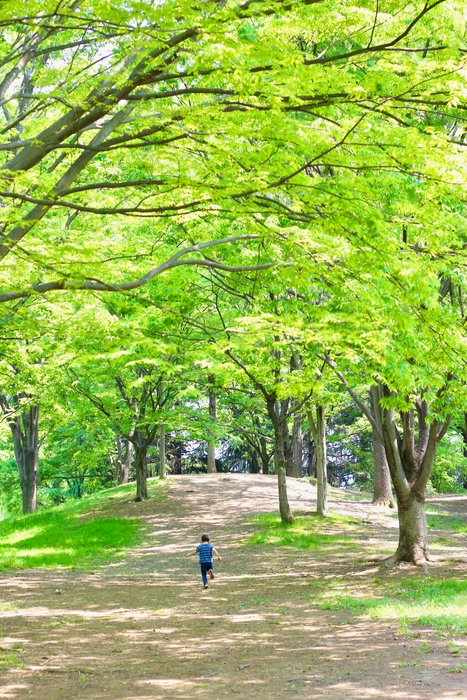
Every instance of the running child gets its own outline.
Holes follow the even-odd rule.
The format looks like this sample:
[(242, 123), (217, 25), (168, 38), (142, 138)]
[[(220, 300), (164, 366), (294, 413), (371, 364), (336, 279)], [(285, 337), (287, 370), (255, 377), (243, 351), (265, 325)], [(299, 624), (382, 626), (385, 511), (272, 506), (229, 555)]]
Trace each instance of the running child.
[(208, 589), (208, 582), (207, 577), (209, 574), (210, 580), (214, 579), (213, 566), (213, 554), (216, 555), (218, 561), (221, 561), (221, 558), (212, 544), (210, 544), (210, 536), (204, 533), (201, 537), (201, 543), (197, 546), (195, 550), (187, 555), (188, 558), (197, 554), (199, 555), (199, 560), (204, 589)]

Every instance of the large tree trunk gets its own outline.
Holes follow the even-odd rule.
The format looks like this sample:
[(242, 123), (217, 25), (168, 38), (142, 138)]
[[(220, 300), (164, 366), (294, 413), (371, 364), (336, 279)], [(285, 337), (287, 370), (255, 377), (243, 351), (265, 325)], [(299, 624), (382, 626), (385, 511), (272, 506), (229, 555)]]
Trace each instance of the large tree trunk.
[[(399, 522), (399, 543), (396, 553), (390, 558), (389, 563), (406, 562), (424, 566), (429, 562), (425, 509), (425, 490), (431, 474), (438, 444), (447, 431), (450, 423), (450, 415), (443, 424), (439, 419), (434, 419), (428, 424), (428, 405), (423, 396), (416, 403), (418, 418), (418, 441), (415, 440), (415, 428), (414, 411), (410, 409), (400, 414), (403, 436), (399, 435), (394, 408), (383, 408), (383, 435), (386, 454), (397, 499)], [(394, 398), (393, 394), (384, 386), (384, 398)]]
[(39, 409), (38, 404), (30, 407), (10, 421), (10, 427), (12, 431), (14, 444), (14, 451), (20, 477), (20, 482), (22, 494), (22, 507), (23, 513), (34, 513), (37, 509), (38, 462), (38, 431)]
[(424, 565), (430, 558), (428, 547), (428, 542), (426, 521), (425, 506), (424, 500), (419, 500), (411, 496), (402, 503), (398, 503), (399, 533), (399, 542), (397, 550), (394, 556), (395, 561), (411, 562), (417, 565)]
[(303, 447), (303, 440), (302, 421), (301, 417), (296, 417), (294, 420), (292, 446), (292, 476), (296, 478), (302, 478)]
[(135, 455), (136, 485), (136, 494), (135, 501), (139, 502), (148, 499), (147, 478), (147, 452), (148, 444), (144, 440), (140, 442), (138, 440), (135, 445)]
[[(216, 443), (211, 431), (209, 431), (208, 447), (207, 466), (207, 473), (217, 473), (215, 458), (215, 451)], [(214, 424), (216, 421), (217, 410), (216, 401), (216, 395), (212, 389), (209, 390), (209, 416), (210, 422)], [(210, 385), (212, 386), (214, 382), (214, 378), (211, 374), (208, 379)]]
[(39, 463), (38, 462), (38, 452), (39, 446), (38, 437), (39, 415), (39, 405), (31, 405), (25, 410), (21, 408), (21, 401), (29, 397), (25, 395), (15, 396), (11, 405), (8, 398), (0, 393), (0, 408), (6, 416), (13, 438), (15, 458), (19, 472), (22, 495), (22, 505), (23, 513), (34, 513), (37, 509), (37, 492)]
[(372, 424), (372, 438), (374, 469), (373, 496), (372, 503), (376, 505), (384, 505), (394, 509), (394, 500), (391, 485), (391, 478), (384, 445), (382, 438), (383, 432), (381, 408), (379, 402), (382, 395), (381, 385), (371, 387), (370, 392), (370, 401), (372, 414), (379, 430)]
[(311, 410), (307, 410), (307, 415), (310, 431), (313, 436), (315, 445), (316, 453), (317, 494), (317, 513), (325, 518), (328, 514), (327, 483), (327, 461), (326, 438), (326, 422), (323, 406), (316, 406), (316, 423)]
[(165, 426), (161, 424), (160, 429), (159, 451), (160, 459), (160, 471), (159, 475), (161, 479), (166, 479), (166, 463), (165, 440)]

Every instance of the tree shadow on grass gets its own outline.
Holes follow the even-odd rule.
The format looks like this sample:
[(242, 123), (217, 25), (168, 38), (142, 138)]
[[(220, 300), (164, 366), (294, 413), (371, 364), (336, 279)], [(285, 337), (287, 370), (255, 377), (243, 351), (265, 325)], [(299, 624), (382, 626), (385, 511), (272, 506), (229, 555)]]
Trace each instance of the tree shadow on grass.
[(257, 545), (268, 545), (280, 547), (291, 547), (299, 549), (327, 549), (339, 548), (340, 551), (355, 548), (352, 532), (355, 528), (351, 519), (344, 516), (332, 516), (323, 518), (314, 513), (296, 517), (292, 524), (283, 523), (277, 515), (271, 514), (264, 514), (253, 517), (253, 522), (260, 527), (248, 540), (248, 544)]
[(467, 581), (456, 579), (436, 579), (415, 577), (394, 583), (384, 580), (384, 591), (376, 590), (366, 596), (357, 597), (354, 590), (351, 595), (339, 593), (322, 604), (323, 609), (332, 610), (348, 610), (354, 613), (382, 620), (396, 620), (403, 625), (418, 625), (465, 634), (467, 630)]

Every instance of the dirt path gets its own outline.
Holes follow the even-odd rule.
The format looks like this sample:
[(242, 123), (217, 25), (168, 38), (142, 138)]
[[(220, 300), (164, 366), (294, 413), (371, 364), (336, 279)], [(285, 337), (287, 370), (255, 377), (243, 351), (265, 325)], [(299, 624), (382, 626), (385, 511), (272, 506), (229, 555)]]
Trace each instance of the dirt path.
[[(68, 571), (31, 572), (0, 577), (0, 698), (50, 700), (75, 698), (140, 700), (147, 699), (216, 700), (241, 697), (263, 700), (282, 698), (353, 700), (376, 698), (400, 700), (450, 700), (467, 694), (466, 673), (449, 673), (448, 668), (467, 662), (467, 641), (458, 640), (462, 652), (453, 659), (445, 639), (432, 630), (419, 630), (419, 637), (398, 634), (397, 625), (357, 618), (345, 611), (325, 611), (315, 604), (313, 592), (323, 581), (341, 579), (355, 594), (379, 572), (361, 554), (371, 544), (392, 549), (397, 536), (396, 520), (360, 497), (333, 492), (331, 508), (362, 521), (362, 551), (330, 556), (314, 551), (297, 552), (269, 547), (246, 546), (245, 540), (254, 527), (247, 520), (255, 513), (276, 511), (277, 503), (275, 478), (249, 475), (180, 476), (171, 480), (165, 501), (122, 504), (114, 515), (145, 518), (149, 531), (142, 545), (122, 561), (92, 572)], [(224, 558), (208, 591), (203, 592), (196, 562), (184, 558), (206, 530)], [(315, 506), (315, 488), (289, 479), (289, 494), (293, 510), (312, 510)], [(435, 506), (466, 515), (465, 500), (437, 499)], [(16, 658), (16, 668), (1, 669), (1, 658)], [(456, 575), (465, 577), (465, 566), (460, 565)], [(419, 662), (410, 666), (415, 655)]]

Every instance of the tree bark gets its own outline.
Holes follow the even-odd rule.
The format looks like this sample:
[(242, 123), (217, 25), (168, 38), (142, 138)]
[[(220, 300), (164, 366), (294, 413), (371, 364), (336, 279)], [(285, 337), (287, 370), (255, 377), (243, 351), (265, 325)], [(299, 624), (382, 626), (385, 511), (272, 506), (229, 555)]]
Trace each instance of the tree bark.
[(133, 457), (133, 444), (129, 439), (127, 442), (125, 456), (122, 466), (121, 483), (126, 485), (129, 481), (131, 464)]
[(316, 453), (317, 494), (317, 513), (325, 518), (328, 514), (327, 483), (327, 461), (326, 438), (326, 423), (324, 411), (324, 407), (316, 406), (316, 423), (311, 410), (307, 410), (307, 415), (310, 431), (313, 436), (315, 445)]
[(370, 402), (372, 414), (379, 430), (371, 423), (374, 471), (373, 492), (373, 498), (372, 503), (376, 505), (382, 505), (394, 508), (394, 499), (391, 486), (391, 478), (384, 445), (382, 438), (383, 432), (382, 417), (380, 405), (380, 400), (382, 393), (380, 385), (370, 387)]
[(23, 412), (21, 416), (18, 420), (22, 420), (21, 442), (22, 460), (23, 469), (20, 473), (20, 477), (22, 494), (22, 503), (23, 513), (34, 513), (37, 509), (38, 462), (38, 432), (39, 406), (36, 405)]
[[(38, 453), (39, 444), (38, 439), (39, 411), (39, 405), (33, 405), (8, 420), (13, 437), (15, 459), (18, 467), (22, 497), (22, 509), (24, 514), (36, 512), (37, 508), (37, 491), (39, 466)], [(12, 410), (5, 396), (1, 396), (2, 407), (5, 412)]]
[(430, 558), (428, 547), (428, 541), (426, 521), (425, 504), (424, 499), (419, 500), (412, 495), (401, 503), (399, 502), (398, 508), (399, 530), (399, 541), (397, 550), (393, 558), (395, 562), (410, 562), (416, 565), (424, 565)]
[[(209, 431), (207, 465), (207, 473), (217, 473), (215, 458), (215, 451), (216, 443), (212, 431)], [(209, 418), (211, 423), (215, 425), (217, 413), (216, 395), (210, 387), (209, 394)], [(211, 388), (214, 383), (214, 378), (211, 374), (208, 379)]]
[(160, 471), (159, 475), (161, 479), (166, 479), (166, 462), (165, 439), (165, 425), (161, 425), (160, 428), (159, 451), (160, 459)]
[(287, 492), (285, 463), (284, 450), (284, 437), (283, 418), (276, 413), (276, 402), (275, 397), (269, 396), (267, 403), (268, 411), (269, 416), (273, 425), (274, 433), (274, 446), (275, 470), (278, 477), (279, 508), (282, 522), (289, 523), (293, 523), (294, 519), (288, 500)]
[(312, 477), (316, 477), (316, 452), (314, 440), (310, 429), (308, 429), (305, 434), (306, 443), (307, 449), (307, 472), (308, 476)]
[(303, 440), (302, 421), (301, 417), (296, 417), (294, 420), (292, 446), (292, 472), (291, 476), (295, 478), (302, 478), (303, 447)]
[[(283, 436), (284, 452), (285, 468), (286, 472), (286, 476), (293, 476), (293, 450), (291, 442), (291, 437), (289, 431), (288, 421), (284, 419), (283, 423), (284, 437)], [(286, 408), (281, 410), (285, 413)]]
[[(410, 409), (400, 417), (403, 428), (403, 438), (399, 435), (394, 408), (382, 408), (384, 445), (398, 504), (399, 530), (399, 544), (395, 554), (390, 558), (389, 563), (408, 562), (418, 565), (425, 566), (430, 559), (429, 555), (425, 511), (425, 490), (430, 477), (439, 441), (447, 431), (450, 420), (449, 415), (444, 423), (437, 419), (428, 424), (428, 403), (421, 398), (417, 402), (418, 424), (418, 440), (415, 441), (415, 425), (412, 416), (408, 415)], [(390, 398), (394, 396), (387, 388), (383, 387), (385, 397)]]
[(178, 442), (173, 443), (172, 454), (173, 454), (172, 467), (172, 474), (177, 475), (182, 475), (182, 456), (183, 446), (182, 442), (176, 441)]
[(147, 442), (143, 440), (135, 443), (135, 456), (136, 486), (136, 494), (135, 501), (139, 502), (148, 499), (147, 478), (147, 450), (148, 446)]
[(269, 474), (269, 465), (271, 457), (268, 453), (267, 446), (267, 441), (265, 437), (261, 435), (260, 439), (261, 453), (260, 451), (261, 461), (261, 474)]

